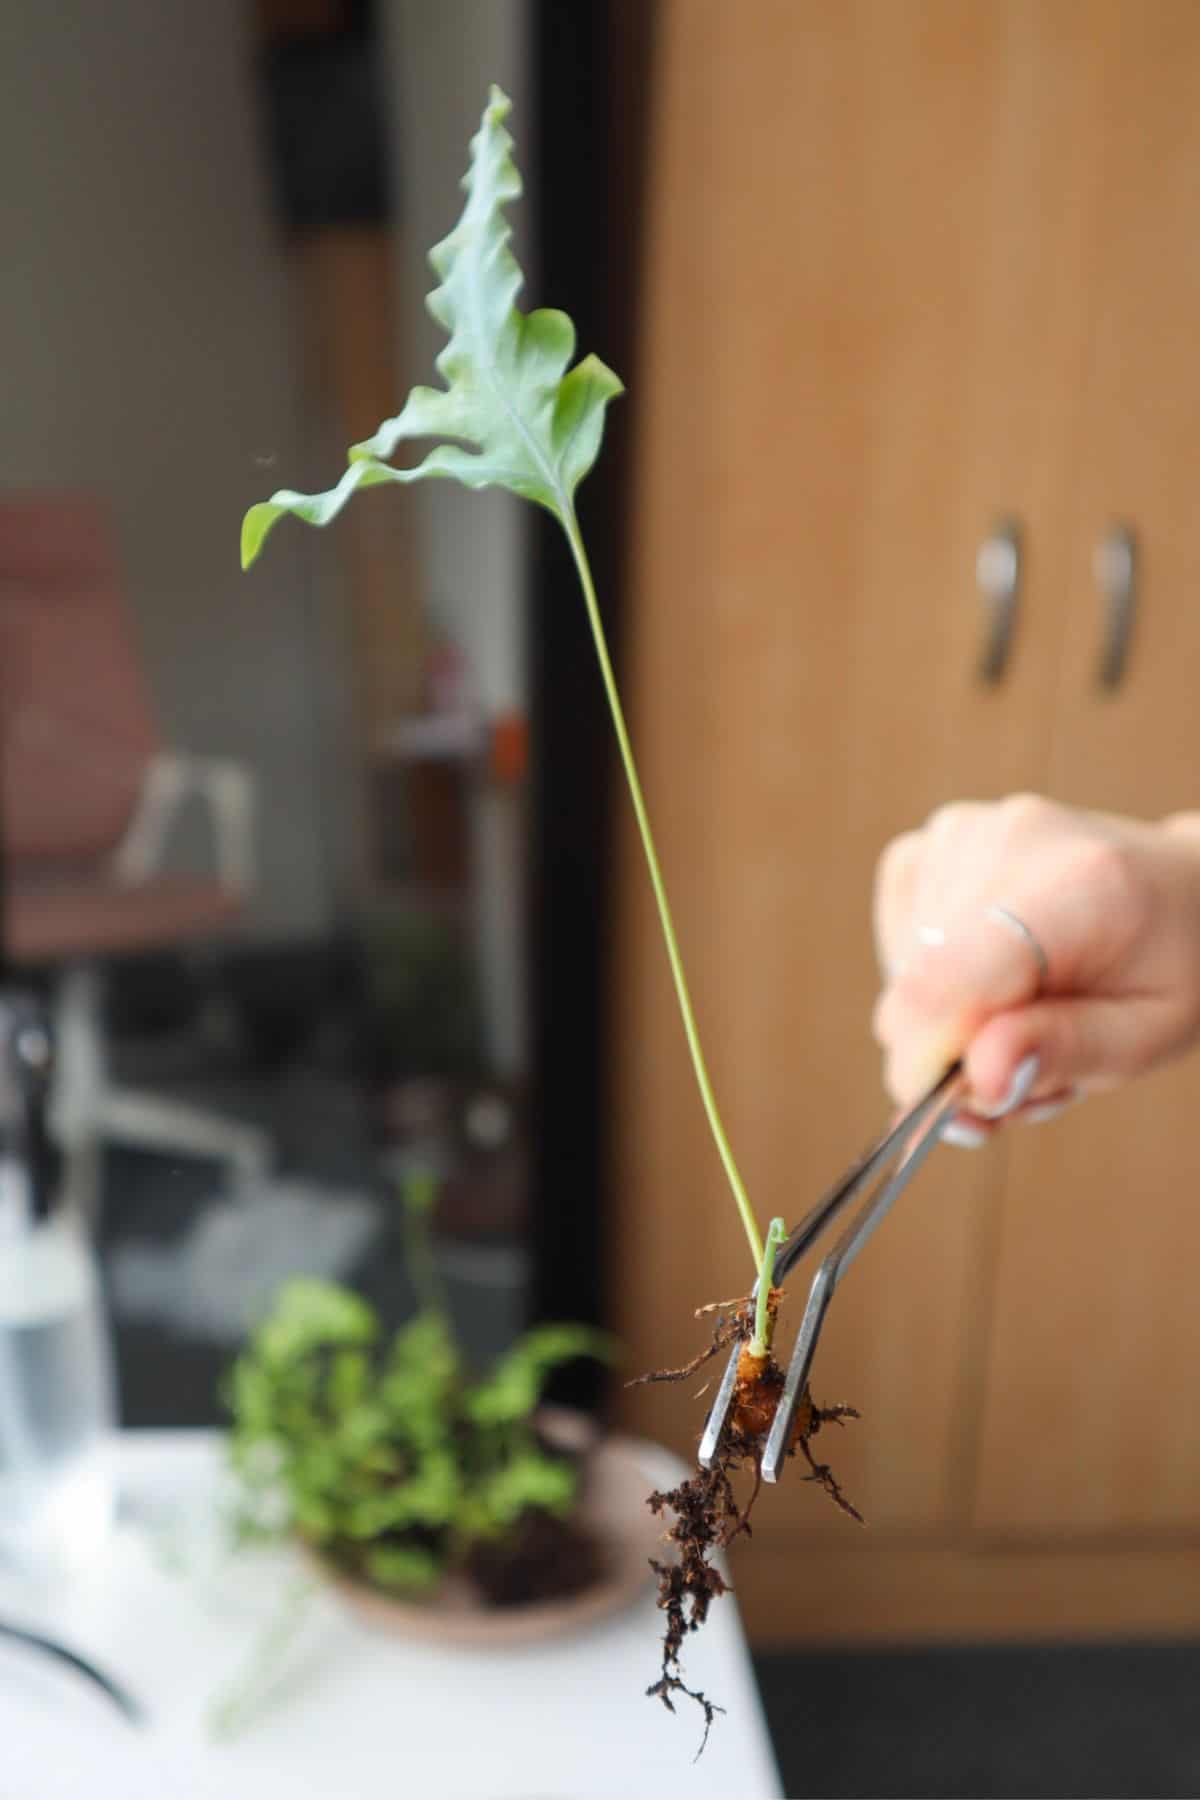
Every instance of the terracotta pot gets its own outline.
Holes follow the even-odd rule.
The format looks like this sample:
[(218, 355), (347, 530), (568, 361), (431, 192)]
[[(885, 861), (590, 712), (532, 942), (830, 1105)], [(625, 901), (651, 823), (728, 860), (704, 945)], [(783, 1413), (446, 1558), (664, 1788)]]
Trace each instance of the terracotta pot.
[(410, 1638), (474, 1648), (501, 1648), (579, 1632), (635, 1603), (654, 1581), (647, 1559), (662, 1552), (663, 1527), (645, 1504), (652, 1484), (628, 1439), (601, 1436), (584, 1416), (549, 1407), (539, 1414), (539, 1423), (560, 1445), (583, 1452), (580, 1502), (574, 1518), (608, 1550), (606, 1574), (594, 1585), (569, 1597), (510, 1607), (488, 1607), (465, 1575), (449, 1574), (433, 1594), (419, 1599), (401, 1599), (352, 1579), (320, 1562), (320, 1569), (350, 1607), (368, 1626)]

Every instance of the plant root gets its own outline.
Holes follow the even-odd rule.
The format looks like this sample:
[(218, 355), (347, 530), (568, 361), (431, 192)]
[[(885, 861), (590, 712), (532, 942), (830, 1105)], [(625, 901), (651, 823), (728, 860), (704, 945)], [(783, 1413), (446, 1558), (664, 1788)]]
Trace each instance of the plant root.
[(717, 1312), (723, 1314), (726, 1307), (734, 1307), (736, 1311), (719, 1317), (708, 1345), (687, 1363), (678, 1368), (653, 1370), (633, 1378), (626, 1383), (627, 1387), (663, 1382), (678, 1382), (688, 1379), (713, 1358), (746, 1335), (744, 1328), (745, 1312), (750, 1303), (745, 1297), (739, 1300), (718, 1303), (698, 1310), (696, 1316)]
[[(687, 1687), (680, 1668), (684, 1639), (705, 1624), (712, 1601), (730, 1588), (711, 1560), (742, 1534), (751, 1535), (750, 1516), (762, 1486), (761, 1457), (786, 1376), (770, 1354), (756, 1357), (750, 1346), (754, 1324), (752, 1303), (745, 1299), (705, 1309), (719, 1314), (710, 1345), (682, 1369), (655, 1371), (641, 1380), (682, 1380), (733, 1343), (741, 1342), (737, 1381), (718, 1455), (711, 1469), (700, 1469), (675, 1489), (652, 1493), (647, 1501), (655, 1515), (673, 1514), (665, 1539), (677, 1549), (677, 1561), (650, 1561), (658, 1581), (658, 1605), (666, 1615), (661, 1673), (646, 1691), (675, 1713), (674, 1697), (682, 1695), (694, 1700), (704, 1713), (704, 1731), (697, 1757), (704, 1751), (716, 1713), (723, 1711), (700, 1690)], [(789, 1456), (801, 1452), (810, 1468), (804, 1479), (819, 1484), (843, 1513), (863, 1524), (862, 1515), (847, 1497), (827, 1464), (815, 1460), (809, 1443), (822, 1426), (861, 1416), (852, 1406), (817, 1407), (807, 1388), (797, 1408)], [(744, 1471), (753, 1471), (753, 1486), (744, 1503), (739, 1503), (733, 1477)], [(772, 1289), (770, 1308), (772, 1322), (782, 1294)]]
[(701, 1690), (689, 1688), (682, 1678), (680, 1657), (685, 1637), (705, 1623), (711, 1601), (727, 1591), (728, 1583), (708, 1559), (746, 1525), (726, 1470), (720, 1466), (701, 1471), (675, 1489), (651, 1494), (648, 1504), (657, 1516), (667, 1510), (676, 1516), (666, 1535), (678, 1548), (678, 1561), (650, 1561), (658, 1581), (658, 1606), (667, 1614), (660, 1678), (646, 1689), (647, 1695), (659, 1698), (670, 1712), (676, 1711), (672, 1696), (681, 1694), (695, 1701), (703, 1710), (705, 1725), (698, 1756), (704, 1750), (718, 1708)]

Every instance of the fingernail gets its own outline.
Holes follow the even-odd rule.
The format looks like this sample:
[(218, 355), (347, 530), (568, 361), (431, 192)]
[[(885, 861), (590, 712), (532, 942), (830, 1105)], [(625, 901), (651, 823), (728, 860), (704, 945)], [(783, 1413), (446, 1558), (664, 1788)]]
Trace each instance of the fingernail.
[(1023, 1116), (1026, 1121), (1033, 1124), (1047, 1122), (1057, 1117), (1075, 1103), (1079, 1096), (1073, 1093), (1065, 1097), (1028, 1107)]
[(1024, 1058), (1014, 1072), (1008, 1091), (998, 1104), (989, 1107), (974, 1101), (975, 1110), (990, 1119), (997, 1119), (1005, 1116), (1024, 1104), (1037, 1080), (1039, 1068), (1039, 1058), (1035, 1053)]
[(968, 1149), (978, 1149), (987, 1142), (987, 1134), (964, 1120), (956, 1118), (947, 1125), (942, 1133), (942, 1141), (953, 1146)]

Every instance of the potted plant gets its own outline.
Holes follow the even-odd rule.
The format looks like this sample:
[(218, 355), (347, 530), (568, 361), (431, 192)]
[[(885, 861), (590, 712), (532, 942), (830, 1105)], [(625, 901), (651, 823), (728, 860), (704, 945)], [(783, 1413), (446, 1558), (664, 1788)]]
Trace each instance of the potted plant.
[(417, 1313), (391, 1334), (365, 1299), (347, 1288), (311, 1277), (287, 1282), (231, 1368), (225, 1389), (232, 1420), (230, 1447), (239, 1496), (235, 1522), (243, 1538), (292, 1535), (353, 1606), (373, 1623), (463, 1643), (505, 1642), (570, 1629), (623, 1605), (645, 1585), (652, 1537), (641, 1503), (645, 1482), (629, 1449), (602, 1436), (584, 1416), (540, 1405), (545, 1381), (556, 1367), (578, 1356), (608, 1355), (608, 1341), (591, 1327), (551, 1323), (528, 1331), (482, 1376), (469, 1371), (438, 1286), (426, 1234), (434, 1183), (412, 1177), (405, 1192), (412, 1270), (422, 1293)]
[[(471, 148), (464, 209), (456, 227), (430, 254), (439, 285), (428, 298), (428, 308), (449, 339), (436, 361), (443, 388), (414, 387), (400, 413), (349, 452), (347, 469), (333, 488), (316, 496), (282, 490), (248, 510), (242, 529), (242, 565), (252, 565), (276, 522), (287, 515), (321, 527), (333, 521), (358, 489), (430, 479), (451, 479), (471, 489), (501, 487), (548, 510), (560, 524), (570, 547), (650, 878), (686, 1040), (706, 1118), (742, 1224), (751, 1260), (746, 1289), (757, 1279), (761, 1304), (737, 1299), (721, 1310), (711, 1347), (684, 1371), (660, 1371), (656, 1378), (682, 1377), (715, 1352), (739, 1342), (744, 1348), (732, 1429), (725, 1435), (716, 1465), (668, 1493), (650, 1496), (651, 1509), (672, 1515), (673, 1560), (656, 1560), (660, 1601), (667, 1618), (661, 1678), (648, 1689), (672, 1709), (672, 1695), (685, 1692), (678, 1657), (686, 1633), (702, 1623), (711, 1601), (726, 1585), (711, 1557), (744, 1530), (757, 1491), (762, 1451), (783, 1376), (771, 1349), (779, 1297), (771, 1279), (783, 1222), (775, 1221), (764, 1239), (721, 1120), (703, 1052), (659, 860), (614, 673), (576, 505), (576, 491), (599, 454), (607, 405), (624, 390), (618, 376), (593, 354), (574, 364), (575, 330), (565, 313), (544, 307), (524, 315), (516, 305), (523, 277), (511, 250), (505, 209), (522, 191), (505, 122), (511, 103), (494, 87)], [(853, 1513), (827, 1467), (812, 1458), (808, 1441), (823, 1424), (854, 1415), (851, 1408), (819, 1409), (805, 1392), (791, 1451), (808, 1456), (812, 1476), (846, 1512)], [(417, 462), (398, 466), (391, 460), (412, 439), (434, 439), (434, 446)], [(755, 1478), (749, 1500), (739, 1500), (729, 1478), (743, 1468)], [(708, 1727), (714, 1708), (697, 1692)]]

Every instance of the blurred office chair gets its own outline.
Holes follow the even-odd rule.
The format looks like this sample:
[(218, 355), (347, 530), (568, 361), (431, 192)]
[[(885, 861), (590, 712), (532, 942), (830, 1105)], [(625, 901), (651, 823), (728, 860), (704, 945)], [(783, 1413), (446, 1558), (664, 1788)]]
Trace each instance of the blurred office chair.
[[(260, 1175), (271, 1161), (267, 1136), (255, 1129), (155, 1095), (123, 1091), (109, 1081), (103, 1024), (103, 961), (113, 955), (183, 947), (210, 940), (237, 919), (253, 883), (253, 789), (250, 773), (234, 761), (180, 753), (161, 741), (123, 600), (115, 546), (103, 505), (86, 495), (0, 495), (0, 839), (3, 880), (0, 943), (8, 970), (51, 972), (59, 1070), (52, 1128), (64, 1151), (88, 1165), (104, 1139), (222, 1160), (242, 1179)], [(214, 872), (210, 877), (173, 874), (165, 863), (169, 837), (183, 806), (195, 798), (204, 804), (211, 827)]]

